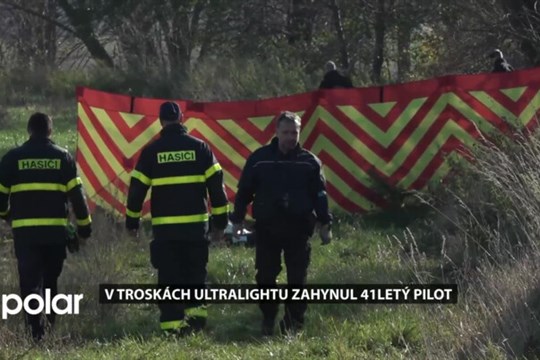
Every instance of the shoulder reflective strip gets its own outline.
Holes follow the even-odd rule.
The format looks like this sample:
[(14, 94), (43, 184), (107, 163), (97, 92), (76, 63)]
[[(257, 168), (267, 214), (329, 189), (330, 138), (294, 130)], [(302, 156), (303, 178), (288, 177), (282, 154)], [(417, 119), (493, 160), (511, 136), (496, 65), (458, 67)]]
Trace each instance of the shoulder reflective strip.
[(82, 182), (80, 177), (77, 177), (71, 180), (67, 183), (67, 190), (68, 192), (72, 189), (79, 185), (82, 185)]
[(193, 317), (203, 318), (207, 318), (208, 314), (208, 310), (205, 306), (203, 306), (199, 307), (185, 308), (185, 316), (188, 317), (195, 318)]
[(210, 178), (213, 174), (221, 170), (223, 170), (222, 169), (219, 163), (215, 163), (205, 171), (205, 175), (206, 179)]
[(26, 227), (37, 226), (67, 226), (69, 220), (62, 218), (37, 218), (33, 219), (23, 219), (13, 220), (11, 224), (12, 228)]
[(229, 204), (226, 205), (221, 207), (216, 207), (211, 209), (211, 213), (214, 215), (218, 215), (227, 213), (229, 210)]
[(11, 186), (11, 193), (21, 192), (26, 191), (57, 191), (66, 192), (66, 186), (61, 184), (55, 183), (22, 183), (24, 184), (19, 184)]
[(196, 223), (208, 221), (209, 216), (206, 212), (205, 214), (174, 216), (160, 217), (152, 218), (152, 225), (158, 225), (177, 224), (192, 223)]
[(2, 193), (9, 194), (10, 192), (10, 188), (8, 187), (6, 187), (0, 183), (0, 192)]
[(171, 177), (155, 178), (151, 180), (151, 186), (171, 185), (182, 184), (197, 183), (201, 183), (205, 182), (205, 177), (202, 175), (193, 175), (189, 176), (181, 176)]
[(77, 225), (82, 226), (91, 224), (91, 218), (89, 215), (87, 218), (83, 219), (77, 219), (76, 221)]
[(126, 215), (133, 218), (140, 218), (141, 216), (141, 211), (137, 212), (132, 211), (128, 209), (126, 209)]
[(174, 321), (170, 321), (162, 322), (161, 321), (160, 326), (162, 330), (167, 330), (178, 329), (183, 328), (188, 326), (187, 322), (184, 320), (178, 320)]
[(133, 170), (131, 174), (132, 177), (137, 179), (147, 186), (150, 186), (151, 182), (151, 179), (142, 173), (136, 170)]

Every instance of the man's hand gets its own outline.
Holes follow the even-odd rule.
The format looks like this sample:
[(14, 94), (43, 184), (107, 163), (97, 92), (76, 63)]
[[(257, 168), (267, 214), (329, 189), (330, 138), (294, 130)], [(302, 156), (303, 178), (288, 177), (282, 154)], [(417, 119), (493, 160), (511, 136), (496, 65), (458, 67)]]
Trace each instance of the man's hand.
[(218, 244), (224, 241), (224, 230), (222, 229), (214, 229), (216, 230), (211, 231), (209, 235), (210, 239), (210, 242), (213, 244)]
[(329, 223), (320, 226), (319, 233), (322, 243), (322, 245), (326, 245), (330, 243), (332, 239), (332, 234), (330, 225)]

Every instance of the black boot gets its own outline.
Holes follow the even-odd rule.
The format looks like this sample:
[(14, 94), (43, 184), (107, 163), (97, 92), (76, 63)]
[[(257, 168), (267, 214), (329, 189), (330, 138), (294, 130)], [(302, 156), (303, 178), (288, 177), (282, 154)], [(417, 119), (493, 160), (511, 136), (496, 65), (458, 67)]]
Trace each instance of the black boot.
[(263, 336), (271, 336), (274, 334), (275, 320), (275, 319), (271, 318), (273, 319), (263, 319), (261, 332)]

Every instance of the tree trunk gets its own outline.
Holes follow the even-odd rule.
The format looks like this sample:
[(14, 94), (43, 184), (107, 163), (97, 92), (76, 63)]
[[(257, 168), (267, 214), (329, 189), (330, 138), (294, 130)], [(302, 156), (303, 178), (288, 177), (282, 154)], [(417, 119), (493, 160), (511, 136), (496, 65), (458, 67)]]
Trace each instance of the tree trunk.
[(336, 28), (337, 36), (339, 44), (340, 52), (340, 59), (342, 67), (350, 71), (350, 62), (349, 55), (347, 49), (347, 44), (345, 38), (342, 21), (340, 8), (337, 0), (331, 0), (330, 5), (330, 9), (331, 9), (334, 22)]
[(403, 22), (399, 22), (397, 28), (397, 39), (398, 61), (398, 81), (401, 82), (407, 81), (409, 79), (411, 64), (410, 52), (411, 38), (411, 27), (409, 23)]
[(291, 0), (291, 7), (287, 21), (287, 37), (289, 44), (294, 44), (300, 41), (307, 43), (310, 43), (312, 39), (313, 31), (312, 11), (309, 0)]
[(75, 36), (81, 40), (93, 58), (108, 67), (114, 67), (114, 63), (112, 58), (107, 52), (95, 34), (92, 23), (92, 14), (87, 11), (86, 7), (76, 8), (72, 7), (67, 0), (58, 0), (59, 5), (63, 10), (68, 18), (70, 23), (74, 30)]
[(385, 0), (378, 0), (376, 5), (378, 5), (375, 17), (375, 26), (374, 24), (375, 37), (374, 52), (372, 66), (372, 79), (371, 79), (374, 84), (381, 84), (381, 77), (382, 65), (384, 61), (384, 40), (386, 27), (385, 24)]

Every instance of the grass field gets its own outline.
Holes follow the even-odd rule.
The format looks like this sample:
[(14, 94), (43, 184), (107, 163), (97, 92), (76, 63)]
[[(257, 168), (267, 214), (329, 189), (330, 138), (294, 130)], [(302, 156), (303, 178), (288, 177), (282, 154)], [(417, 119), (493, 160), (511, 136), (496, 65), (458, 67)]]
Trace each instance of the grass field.
[[(406, 218), (398, 213), (391, 216), (365, 217), (337, 214), (334, 243), (322, 247), (318, 238), (313, 238), (312, 260), (308, 279), (309, 283), (394, 283), (460, 281), (460, 289), (466, 289), (457, 305), (345, 305), (313, 304), (308, 308), (306, 329), (295, 337), (278, 336), (263, 338), (260, 334), (261, 315), (256, 305), (210, 305), (208, 327), (203, 333), (181, 339), (164, 337), (159, 330), (157, 305), (99, 305), (97, 298), (97, 285), (101, 283), (156, 283), (156, 274), (149, 262), (148, 243), (151, 235), (145, 234), (135, 242), (124, 233), (121, 221), (98, 215), (94, 216), (94, 233), (86, 247), (78, 254), (68, 255), (60, 281), (60, 292), (85, 294), (80, 316), (60, 316), (54, 334), (36, 347), (23, 333), (23, 317), (19, 315), (0, 322), (0, 359), (315, 359), (413, 359), (468, 358), (503, 359), (519, 353), (524, 358), (535, 358), (538, 321), (521, 321), (536, 314), (537, 303), (529, 300), (530, 292), (526, 291), (533, 281), (530, 267), (518, 267), (524, 260), (490, 268), (486, 265), (475, 270), (473, 278), (483, 286), (467, 287), (459, 273), (468, 269), (458, 267), (452, 274), (442, 269), (455, 259), (451, 251), (463, 252), (468, 245), (443, 235), (435, 222), (427, 233), (410, 215)], [(9, 109), (9, 125), (0, 131), (0, 154), (26, 139), (25, 127), (28, 116), (36, 110), (52, 113), (55, 121), (54, 141), (74, 152), (76, 144), (76, 115), (73, 103), (61, 106), (40, 109), (29, 107)], [(208, 270), (210, 283), (254, 283), (254, 251), (249, 247), (211, 247)], [(18, 280), (9, 229), (3, 223), (0, 227), (0, 293), (17, 292)], [(507, 314), (509, 308), (519, 322), (495, 314)], [(533, 251), (528, 260), (533, 264), (540, 257)], [(496, 295), (503, 290), (516, 300)], [(283, 271), (279, 279), (282, 284), (285, 280)], [(519, 328), (526, 323), (531, 329)]]

